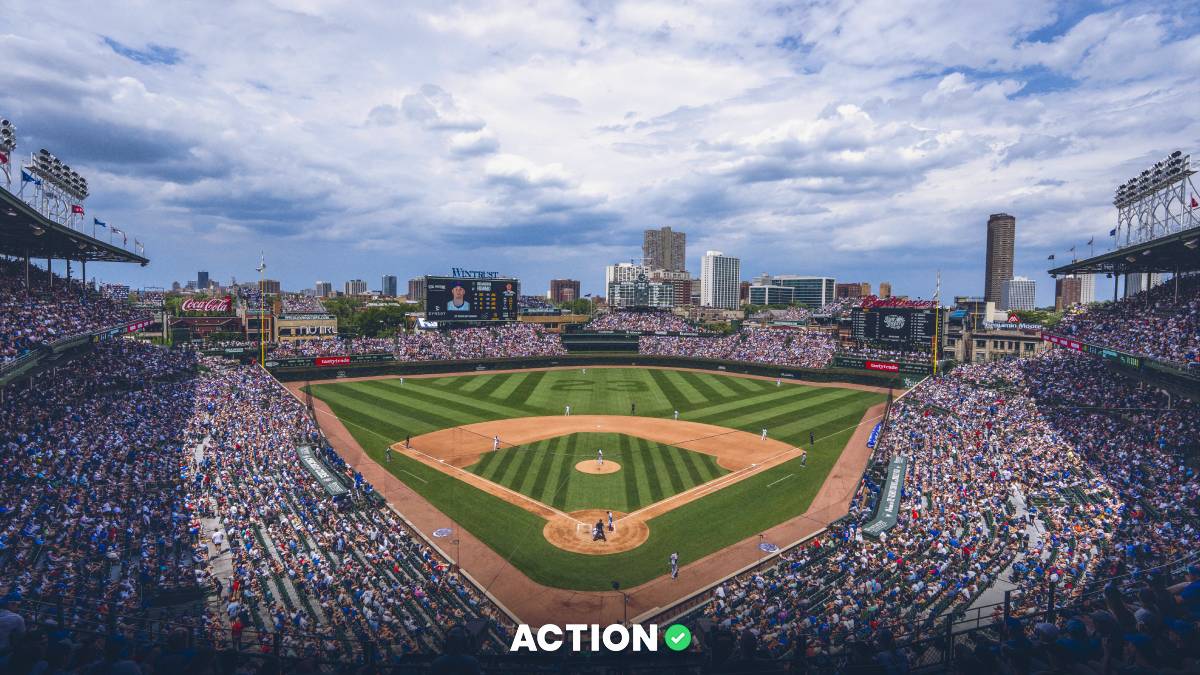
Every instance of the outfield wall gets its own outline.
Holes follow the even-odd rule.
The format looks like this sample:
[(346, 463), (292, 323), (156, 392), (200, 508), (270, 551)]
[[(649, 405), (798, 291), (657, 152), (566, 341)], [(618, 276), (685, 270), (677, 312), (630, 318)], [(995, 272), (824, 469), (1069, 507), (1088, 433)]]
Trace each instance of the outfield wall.
[(280, 381), (300, 381), (369, 376), (429, 374), (555, 367), (619, 366), (629, 367), (654, 366), (673, 368), (689, 368), (736, 374), (744, 374), (819, 382), (841, 382), (883, 387), (904, 388), (904, 379), (900, 374), (838, 368), (815, 369), (784, 367), (769, 364), (708, 359), (631, 354), (578, 354), (564, 356), (474, 360), (342, 363), (335, 365), (317, 365), (317, 358), (308, 366), (281, 365), (272, 369), (268, 360), (268, 370)]

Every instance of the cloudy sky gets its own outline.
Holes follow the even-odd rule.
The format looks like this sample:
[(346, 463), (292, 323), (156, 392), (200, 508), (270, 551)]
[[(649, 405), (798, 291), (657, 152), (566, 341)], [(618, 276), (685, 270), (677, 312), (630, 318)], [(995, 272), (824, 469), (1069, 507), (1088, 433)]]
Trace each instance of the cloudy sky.
[(151, 266), (94, 265), (100, 279), (164, 286), (205, 269), (222, 281), (251, 278), (262, 249), (271, 275), (292, 289), (361, 276), (377, 289), (381, 274), (445, 273), (452, 266), (516, 273), (528, 292), (544, 292), (548, 278), (583, 279), (585, 292), (602, 293), (603, 264), (640, 257), (641, 230), (666, 224), (688, 232), (690, 269), (710, 247), (741, 257), (744, 279), (760, 272), (834, 275), (844, 281), (892, 281), (896, 293), (931, 296), (939, 268), (946, 293), (981, 294), (984, 225), (989, 213), (1005, 211), (1018, 217), (1017, 272), (1039, 280), (1039, 302), (1053, 302), (1045, 257), (1094, 238), (1099, 252), (1116, 220), (1110, 194), (1117, 184), (1174, 149), (1200, 153), (1200, 8), (1196, 3), (904, 2), (656, 2), (432, 3), (289, 1), (230, 3), (126, 2), (119, 4), (8, 0), (0, 13), (0, 114), (16, 122), (23, 151), (46, 146), (91, 179), (88, 211), (144, 241)]

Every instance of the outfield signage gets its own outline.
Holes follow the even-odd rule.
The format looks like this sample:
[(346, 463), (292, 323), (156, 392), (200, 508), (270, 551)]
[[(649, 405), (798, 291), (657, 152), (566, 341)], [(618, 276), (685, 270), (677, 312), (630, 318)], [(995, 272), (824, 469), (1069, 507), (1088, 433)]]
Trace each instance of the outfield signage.
[(327, 468), (315, 455), (311, 446), (303, 445), (297, 447), (297, 453), (301, 462), (331, 497), (339, 497), (347, 494), (348, 490)]
[(94, 333), (92, 335), (92, 342), (98, 342), (114, 338), (120, 335), (133, 333), (141, 331), (149, 327), (155, 323), (155, 319), (145, 319)]
[(580, 331), (575, 334), (588, 335), (612, 335), (632, 337), (647, 336), (690, 337), (717, 337), (718, 333), (710, 333), (694, 331), (629, 331), (607, 330), (593, 330), (589, 331)]
[(880, 432), (882, 427), (882, 423), (877, 423), (873, 428), (868, 440), (866, 444), (868, 448), (874, 448), (877, 442), (878, 438)]
[(232, 297), (227, 295), (219, 298), (197, 299), (187, 299), (182, 302), (180, 306), (180, 310), (185, 312), (226, 313), (231, 309), (232, 303)]
[(880, 496), (879, 506), (874, 518), (862, 529), (862, 533), (876, 538), (896, 525), (898, 518), (900, 502), (907, 464), (907, 458), (900, 456), (895, 456), (889, 463), (886, 481)]
[(898, 362), (873, 359), (860, 356), (841, 354), (836, 354), (833, 360), (833, 367), (842, 368), (901, 374), (925, 375), (931, 373), (932, 369), (928, 363)]
[(1094, 355), (1102, 358), (1116, 361), (1122, 365), (1135, 368), (1142, 368), (1142, 357), (1087, 343), (1075, 339), (1044, 332), (1041, 335), (1042, 340), (1061, 347)]
[(265, 362), (265, 366), (270, 368), (334, 367), (365, 363), (377, 363), (395, 361), (395, 355), (391, 353), (374, 353), (370, 354), (339, 355), (332, 356), (273, 358)]
[(491, 279), (496, 279), (500, 278), (499, 272), (475, 270), (453, 267), (451, 276), (458, 278)]

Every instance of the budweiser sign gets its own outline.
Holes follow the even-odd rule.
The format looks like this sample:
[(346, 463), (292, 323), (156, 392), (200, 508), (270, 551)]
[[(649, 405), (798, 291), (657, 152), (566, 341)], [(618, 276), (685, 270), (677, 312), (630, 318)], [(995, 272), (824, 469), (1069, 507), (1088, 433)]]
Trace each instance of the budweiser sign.
[(222, 298), (213, 298), (201, 300), (193, 299), (184, 300), (180, 307), (181, 311), (190, 312), (227, 312), (231, 309), (232, 301), (231, 296), (226, 296)]

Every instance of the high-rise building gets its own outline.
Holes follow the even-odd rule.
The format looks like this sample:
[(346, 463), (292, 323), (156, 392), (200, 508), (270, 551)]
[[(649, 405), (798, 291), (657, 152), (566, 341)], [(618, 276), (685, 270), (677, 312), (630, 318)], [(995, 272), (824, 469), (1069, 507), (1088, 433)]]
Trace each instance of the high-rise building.
[(1127, 275), (1126, 274), (1125, 283), (1124, 297), (1130, 297), (1136, 294), (1150, 289), (1163, 283), (1164, 274), (1160, 273), (1136, 273)]
[(417, 303), (423, 303), (426, 298), (426, 281), (425, 277), (417, 277), (408, 280), (408, 292), (407, 297), (410, 302)]
[(264, 279), (262, 282), (262, 291), (266, 294), (280, 295), (281, 291), (281, 285), (280, 281), (271, 279)]
[(795, 302), (795, 288), (787, 286), (751, 284), (748, 290), (748, 302), (752, 305), (789, 305)]
[(879, 293), (878, 297), (886, 299), (892, 297), (892, 286), (890, 282), (885, 281), (880, 283), (879, 288)]
[(396, 297), (398, 294), (398, 278), (394, 275), (382, 275), (381, 294), (386, 297)]
[(550, 281), (549, 294), (549, 300), (553, 303), (565, 303), (574, 301), (580, 299), (581, 287), (580, 281), (572, 279), (553, 279)]
[(1080, 303), (1085, 305), (1095, 302), (1095, 292), (1096, 276), (1092, 274), (1085, 274), (1081, 275), (1076, 275), (1081, 279), (1080, 299)]
[(199, 271), (197, 274), (197, 279), (196, 286), (197, 290), (203, 291), (208, 289), (210, 280), (208, 271)]
[(367, 284), (364, 280), (358, 279), (353, 279), (344, 283), (344, 294), (351, 297), (365, 295), (367, 290)]
[(1002, 303), (1003, 284), (1013, 278), (1013, 272), (1015, 237), (1015, 217), (1004, 213), (990, 215), (987, 224), (985, 279), (984, 297), (986, 301)]
[(673, 232), (668, 225), (657, 230), (649, 229), (644, 231), (643, 252), (643, 264), (650, 268), (674, 271), (686, 270), (686, 232)]
[(700, 302), (702, 306), (726, 309), (735, 309), (739, 308), (740, 274), (740, 258), (726, 256), (722, 251), (708, 250), (702, 259), (701, 274), (701, 293)]
[(835, 299), (852, 299), (865, 297), (871, 295), (871, 284), (868, 282), (854, 282), (850, 283), (838, 283), (835, 287)]
[(836, 280), (831, 277), (795, 275), (773, 275), (770, 282), (775, 285), (789, 286), (795, 289), (795, 302), (800, 303), (811, 309), (817, 309), (834, 301), (836, 289)]
[(692, 286), (693, 282), (690, 274), (686, 271), (677, 271), (658, 269), (649, 269), (648, 274), (649, 280), (653, 282), (670, 283), (674, 289), (674, 306), (686, 306), (691, 304)]
[(1018, 276), (1007, 280), (1002, 284), (1000, 308), (1008, 311), (1025, 310), (1033, 310), (1036, 306), (1036, 285), (1034, 280)]
[(316, 296), (323, 298), (333, 296), (333, 291), (331, 282), (318, 280), (315, 283), (314, 287)]
[(1072, 276), (1067, 276), (1056, 279), (1055, 284), (1055, 310), (1058, 311), (1077, 305), (1081, 303), (1082, 281), (1082, 277)]

